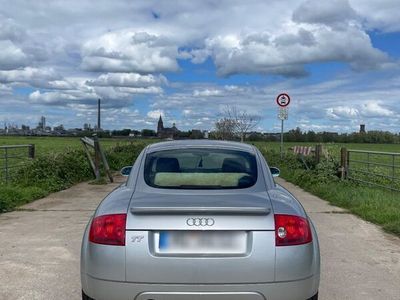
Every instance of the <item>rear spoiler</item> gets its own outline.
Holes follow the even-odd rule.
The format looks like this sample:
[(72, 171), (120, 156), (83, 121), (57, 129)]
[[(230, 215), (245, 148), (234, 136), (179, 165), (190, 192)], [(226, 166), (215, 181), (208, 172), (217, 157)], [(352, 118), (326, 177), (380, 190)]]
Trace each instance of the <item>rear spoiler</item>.
[(255, 206), (243, 207), (186, 207), (181, 207), (177, 206), (175, 207), (171, 207), (143, 206), (134, 206), (129, 210), (134, 214), (141, 214), (139, 215), (148, 214), (226, 214), (233, 215), (231, 214), (244, 215), (268, 215), (272, 210), (268, 207)]

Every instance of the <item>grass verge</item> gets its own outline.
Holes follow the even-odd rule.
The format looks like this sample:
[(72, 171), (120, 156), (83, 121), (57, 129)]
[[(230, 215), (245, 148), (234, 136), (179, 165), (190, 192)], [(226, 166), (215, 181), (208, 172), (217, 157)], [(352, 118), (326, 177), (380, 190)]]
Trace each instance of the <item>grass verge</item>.
[(305, 170), (297, 159), (292, 155), (286, 156), (282, 164), (277, 152), (265, 149), (261, 149), (267, 160), (271, 166), (278, 166), (281, 170), (281, 177), (288, 181), (321, 198), (326, 200), (332, 204), (346, 209), (363, 219), (379, 225), (387, 232), (400, 236), (400, 193), (360, 184), (350, 181), (341, 181), (336, 174), (338, 163), (334, 161), (326, 161), (314, 166), (310, 162), (311, 170)]

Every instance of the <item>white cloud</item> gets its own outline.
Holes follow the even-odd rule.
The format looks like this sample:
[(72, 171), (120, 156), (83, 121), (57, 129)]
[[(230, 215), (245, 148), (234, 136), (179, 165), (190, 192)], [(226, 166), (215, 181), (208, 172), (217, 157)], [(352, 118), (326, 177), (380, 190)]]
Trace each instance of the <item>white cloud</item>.
[(177, 45), (170, 41), (167, 37), (145, 32), (139, 32), (129, 29), (105, 34), (99, 37), (86, 42), (82, 50), (83, 59), (82, 64), (83, 68), (90, 71), (152, 73), (170, 71), (178, 71), (178, 65), (175, 58), (178, 56)]
[(382, 31), (393, 32), (400, 30), (400, 20), (399, 16), (400, 6), (400, 1), (396, 0), (350, 0), (350, 4), (359, 15), (364, 21), (365, 25), (368, 29), (377, 29)]
[(220, 36), (213, 38), (209, 38), (206, 42), (206, 47), (209, 51), (216, 65), (218, 73), (223, 76), (244, 73), (254, 73), (277, 74), (296, 77), (306, 75), (304, 68), (307, 63), (338, 61), (349, 63), (351, 67), (357, 70), (377, 68), (388, 62), (389, 58), (381, 51), (373, 48), (369, 36), (357, 26), (350, 25), (340, 30), (322, 25), (309, 25), (302, 27), (296, 24), (287, 24), (287, 31), (278, 35), (264, 32), (241, 35)]
[(157, 86), (167, 84), (167, 79), (162, 75), (157, 75), (159, 76), (148, 74), (150, 75), (143, 75), (135, 73), (108, 73), (100, 75), (97, 79), (88, 81), (87, 84), (93, 86), (104, 86), (127, 87), (142, 88), (146, 87)]
[(63, 78), (51, 68), (46, 68), (38, 69), (40, 68), (25, 67), (27, 68), (11, 70), (0, 71), (0, 82), (7, 83), (26, 83), (30, 84), (34, 86), (37, 84), (42, 85), (46, 85), (50, 81), (55, 81)]
[(222, 90), (216, 89), (206, 89), (202, 90), (194, 90), (193, 95), (196, 97), (202, 97), (219, 96), (223, 96), (224, 94)]
[(346, 106), (337, 106), (335, 107), (331, 107), (326, 109), (327, 116), (335, 120), (344, 118), (345, 119), (353, 119), (358, 117), (359, 113), (358, 109), (352, 107)]
[(372, 118), (388, 117), (393, 116), (394, 112), (389, 109), (383, 106), (383, 101), (377, 101), (369, 100), (361, 105), (360, 113), (365, 117), (374, 117)]
[(311, 23), (331, 25), (339, 26), (343, 26), (343, 22), (345, 22), (353, 20), (357, 17), (356, 13), (350, 5), (349, 0), (331, 0), (327, 1), (311, 0), (307, 0), (302, 2), (298, 8), (293, 12), (293, 20), (297, 22)]
[(116, 87), (115, 90), (123, 93), (132, 94), (161, 94), (163, 93), (163, 89), (160, 87), (155, 86), (151, 86), (149, 87), (139, 87), (135, 88), (127, 87)]
[(29, 94), (29, 100), (33, 103), (60, 105), (67, 106), (73, 102), (84, 100), (97, 100), (98, 96), (94, 93), (88, 94), (90, 93), (86, 93), (79, 91), (74, 91), (64, 92), (60, 91), (52, 92), (45, 92), (43, 93), (37, 90)]
[(11, 18), (7, 18), (3, 15), (0, 13), (1, 22), (0, 25), (0, 40), (9, 40), (11, 41), (20, 40), (25, 37), (25, 33), (23, 29), (12, 19)]
[(8, 95), (12, 94), (12, 88), (6, 85), (0, 83), (0, 95)]
[(27, 57), (23, 51), (12, 43), (10, 40), (0, 40), (0, 70), (9, 70), (14, 69), (25, 66), (27, 63)]
[(164, 117), (165, 115), (163, 110), (152, 110), (147, 113), (147, 117), (151, 118), (152, 119), (158, 119), (160, 116)]

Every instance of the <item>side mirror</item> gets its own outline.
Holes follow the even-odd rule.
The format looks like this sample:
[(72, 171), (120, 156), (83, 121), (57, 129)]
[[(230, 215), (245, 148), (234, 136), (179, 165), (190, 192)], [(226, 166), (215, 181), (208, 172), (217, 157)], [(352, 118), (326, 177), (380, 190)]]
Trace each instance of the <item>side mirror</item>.
[(129, 176), (132, 169), (132, 166), (127, 166), (123, 167), (120, 171), (120, 174), (123, 176)]
[(280, 173), (280, 169), (275, 167), (270, 167), (270, 171), (273, 177), (279, 177)]

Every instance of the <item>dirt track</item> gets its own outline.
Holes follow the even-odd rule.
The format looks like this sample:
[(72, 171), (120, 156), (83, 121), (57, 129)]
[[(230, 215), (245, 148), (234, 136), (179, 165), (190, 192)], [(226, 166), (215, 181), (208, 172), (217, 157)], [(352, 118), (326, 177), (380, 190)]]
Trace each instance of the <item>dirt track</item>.
[[(120, 183), (93, 186), (84, 182), (64, 191), (56, 193), (25, 206), (19, 211), (0, 215), (0, 300), (62, 299), (75, 300), (80, 299), (79, 258), (80, 246), (83, 230), (90, 216), (103, 197)], [(279, 183), (289, 189), (303, 204), (310, 215), (318, 230), (322, 255), (322, 274), (320, 290), (320, 299), (356, 300), (375, 299), (400, 300), (400, 239), (384, 233), (377, 227), (369, 223), (365, 222), (341, 209), (331, 206), (324, 201), (303, 191), (297, 187), (279, 179)]]

